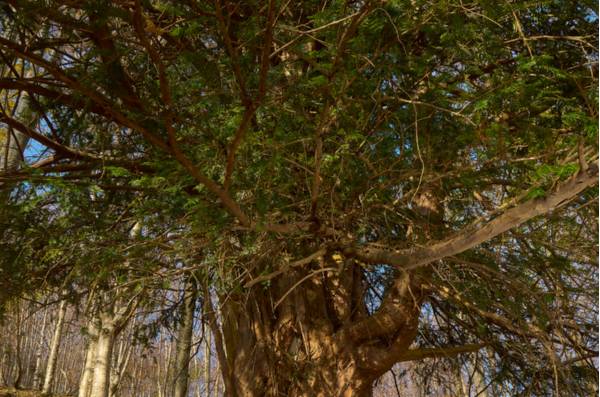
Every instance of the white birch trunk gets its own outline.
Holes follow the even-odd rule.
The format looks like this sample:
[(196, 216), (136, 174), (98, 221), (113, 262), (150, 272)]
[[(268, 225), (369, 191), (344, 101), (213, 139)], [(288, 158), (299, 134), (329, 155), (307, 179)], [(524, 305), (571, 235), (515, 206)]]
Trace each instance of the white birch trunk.
[(115, 335), (114, 327), (110, 326), (105, 326), (104, 324), (98, 336), (97, 346), (95, 358), (92, 384), (90, 397), (108, 397), (109, 388), (110, 372), (111, 361)]
[(98, 325), (98, 333), (96, 345), (96, 351), (93, 363), (93, 370), (91, 386), (91, 391), (88, 397), (108, 397), (110, 392), (110, 383), (112, 356), (115, 340), (119, 334), (123, 329), (133, 313), (137, 305), (136, 299), (132, 298), (125, 304), (117, 297), (106, 295), (97, 301), (98, 309), (95, 320)]
[(54, 379), (54, 375), (60, 346), (60, 342), (62, 335), (62, 330), (67, 307), (64, 299), (60, 304), (58, 312), (58, 316), (56, 325), (50, 348), (47, 366), (42, 390), (42, 394), (49, 394), (51, 390)]
[(86, 356), (85, 365), (81, 376), (78, 394), (78, 397), (88, 397), (90, 392), (91, 385), (93, 378), (93, 374), (95, 362), (97, 347), (97, 332), (90, 331), (90, 336), (87, 349)]
[(45, 336), (45, 332), (47, 320), (47, 309), (44, 309), (44, 313), (40, 335), (35, 357), (34, 375), (33, 384), (33, 388), (38, 391), (42, 385), (42, 366), (41, 364), (43, 347), (44, 343)]

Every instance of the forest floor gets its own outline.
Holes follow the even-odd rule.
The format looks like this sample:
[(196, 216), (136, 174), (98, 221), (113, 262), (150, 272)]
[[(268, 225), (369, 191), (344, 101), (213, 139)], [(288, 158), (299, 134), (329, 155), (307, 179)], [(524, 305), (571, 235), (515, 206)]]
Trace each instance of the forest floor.
[[(0, 397), (42, 397), (41, 391), (29, 390), (17, 390), (13, 388), (0, 388)], [(52, 395), (51, 397), (67, 397), (69, 396), (63, 395)]]

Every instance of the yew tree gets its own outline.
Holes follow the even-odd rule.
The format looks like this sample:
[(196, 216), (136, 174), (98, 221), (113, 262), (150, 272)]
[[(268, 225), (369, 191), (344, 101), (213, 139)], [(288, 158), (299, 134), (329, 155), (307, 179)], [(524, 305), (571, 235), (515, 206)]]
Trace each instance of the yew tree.
[[(16, 147), (21, 155), (19, 167), (2, 166), (0, 219), (0, 283), (4, 299), (68, 280), (79, 288), (109, 279), (151, 278), (166, 266), (160, 258), (177, 257), (171, 274), (191, 273), (197, 279), (206, 321), (212, 330), (227, 396), (371, 396), (374, 382), (401, 362), (416, 361), (410, 374), (427, 394), (453, 387), (466, 371), (480, 377), (462, 388), (498, 395), (592, 395), (595, 391), (597, 346), (598, 16), (595, 2), (582, 0), (512, 1), (431, 0), (349, 1), (51, 1), (10, 0), (1, 3), (0, 24), (0, 138), (3, 164)], [(142, 228), (136, 245), (121, 239), (135, 225)], [(28, 112), (15, 111), (17, 96), (26, 104)]]

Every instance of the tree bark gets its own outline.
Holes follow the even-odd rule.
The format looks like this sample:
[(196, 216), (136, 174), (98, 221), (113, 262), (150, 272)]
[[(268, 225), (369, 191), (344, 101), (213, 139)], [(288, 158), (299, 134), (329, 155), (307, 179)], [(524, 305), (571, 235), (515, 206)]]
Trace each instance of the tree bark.
[(204, 382), (205, 386), (206, 396), (210, 396), (211, 374), (211, 340), (210, 336), (211, 336), (210, 330), (205, 329), (204, 334), (205, 338), (204, 365)]
[(91, 383), (93, 378), (93, 374), (95, 362), (95, 357), (97, 349), (97, 345), (98, 331), (94, 323), (91, 321), (88, 326), (89, 339), (86, 354), (85, 365), (80, 380), (78, 393), (78, 397), (88, 397), (90, 393)]
[(125, 334), (121, 339), (117, 353), (115, 355), (114, 363), (111, 369), (110, 382), (110, 388), (109, 393), (110, 397), (117, 397), (118, 390), (128, 365), (132, 350), (132, 346), (129, 340), (132, 335), (126, 336)]
[(205, 298), (209, 305), (205, 310), (211, 325), (221, 323), (220, 329), (212, 328), (216, 346), (222, 343), (224, 351), (217, 350), (227, 396), (310, 396), (371, 397), (373, 382), (390, 369), (408, 350), (416, 336), (420, 309), (424, 296), (419, 284), (407, 273), (401, 274), (390, 288), (378, 310), (371, 314), (365, 304), (365, 282), (361, 267), (351, 260), (335, 262), (330, 255), (325, 255), (316, 269), (290, 270), (271, 280), (271, 287), (256, 286), (246, 293), (237, 295), (230, 293), (220, 299), (221, 313), (215, 313), (208, 294)]
[(21, 311), (21, 306), (20, 301), (17, 305), (16, 316), (16, 326), (15, 331), (16, 340), (14, 360), (14, 369), (13, 387), (18, 390), (20, 387), (22, 375), (22, 358), (23, 320), (23, 314)]
[(103, 323), (98, 336), (97, 346), (94, 363), (94, 367), (92, 385), (90, 397), (108, 397), (112, 353), (115, 336), (115, 330), (114, 325)]
[(182, 316), (178, 331), (174, 376), (174, 397), (186, 397), (188, 387), (189, 373), (190, 351), (192, 343), (192, 339), (194, 320), (194, 315), (196, 307), (197, 293), (196, 282), (190, 277), (186, 282), (181, 313)]
[(133, 314), (139, 302), (137, 295), (127, 298), (120, 296), (118, 292), (108, 293), (105, 292), (96, 298), (96, 312), (93, 321), (97, 331), (97, 337), (91, 384), (91, 391), (88, 397), (108, 397), (110, 390), (110, 380), (113, 348), (116, 338), (123, 329)]
[(54, 375), (60, 346), (60, 342), (62, 335), (62, 330), (67, 307), (64, 299), (60, 304), (58, 311), (57, 321), (52, 340), (46, 370), (44, 382), (42, 390), (42, 394), (46, 395), (50, 393), (54, 379)]
[(39, 340), (36, 351), (35, 360), (33, 383), (33, 388), (38, 391), (42, 385), (42, 364), (41, 366), (42, 358), (42, 354), (45, 336), (45, 332), (47, 320), (47, 310), (45, 308), (42, 322), (42, 326), (40, 332)]

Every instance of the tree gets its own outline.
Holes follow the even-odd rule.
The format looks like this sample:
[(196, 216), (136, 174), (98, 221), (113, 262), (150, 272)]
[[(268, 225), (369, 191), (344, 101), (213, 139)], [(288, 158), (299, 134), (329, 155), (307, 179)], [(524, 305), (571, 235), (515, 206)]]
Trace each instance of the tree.
[(63, 329), (64, 320), (67, 308), (66, 301), (62, 300), (59, 307), (54, 331), (51, 344), (42, 390), (43, 395), (49, 395), (53, 385), (56, 367), (56, 363), (58, 358), (58, 352), (60, 347)]
[(181, 306), (181, 318), (178, 329), (177, 347), (174, 376), (174, 397), (183, 397), (187, 396), (189, 377), (189, 365), (191, 358), (192, 339), (197, 296), (197, 289), (195, 280), (189, 278), (186, 283), (183, 294), (183, 298)]
[[(77, 275), (76, 285), (90, 286), (114, 276), (125, 282), (195, 271), (204, 302), (204, 319), (210, 326), (226, 395), (316, 395), (369, 396), (374, 382), (399, 362), (426, 360), (414, 374), (451, 388), (468, 368), (483, 368), (482, 381), (514, 394), (546, 394), (559, 390), (578, 395), (592, 394), (598, 376), (590, 357), (597, 355), (596, 291), (597, 225), (597, 13), (586, 1), (555, 1), (543, 3), (423, 1), (290, 2), (145, 2), (139, 0), (119, 3), (10, 1), (2, 9), (0, 50), (7, 68), (15, 63), (35, 65), (35, 77), (3, 73), (0, 88), (7, 93), (27, 93), (36, 121), (34, 125), (3, 109), (0, 123), (36, 142), (40, 155), (23, 169), (1, 174), (12, 194), (2, 209), (3, 236), (0, 263), (12, 282), (11, 297), (46, 283), (59, 283), (63, 274)], [(141, 243), (128, 244), (114, 237), (142, 221)], [(93, 266), (72, 253), (98, 253), (92, 277), (83, 270)], [(35, 218), (41, 227), (56, 227), (50, 236), (26, 227)], [(51, 261), (58, 252), (71, 254), (60, 267)], [(453, 363), (455, 370), (438, 368), (431, 359)], [(191, 265), (186, 269), (171, 265), (174, 258)]]

